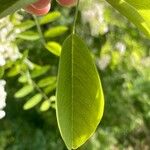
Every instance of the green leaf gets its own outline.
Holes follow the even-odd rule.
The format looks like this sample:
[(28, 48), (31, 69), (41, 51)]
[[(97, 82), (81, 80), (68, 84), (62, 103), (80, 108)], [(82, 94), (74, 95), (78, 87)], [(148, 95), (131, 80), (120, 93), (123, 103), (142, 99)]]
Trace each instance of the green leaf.
[(49, 94), (51, 92), (56, 89), (56, 82), (52, 83), (54, 84), (51, 84), (44, 88), (44, 90), (45, 94)]
[(28, 82), (28, 79), (27, 75), (23, 75), (19, 77), (18, 80), (20, 83), (24, 83)]
[(40, 80), (37, 85), (40, 87), (45, 87), (56, 82), (56, 77), (55, 76), (53, 77), (47, 77), (43, 79)]
[(63, 139), (69, 150), (70, 149), (76, 149), (87, 141), (89, 138), (95, 131), (102, 117), (104, 108), (104, 99), (101, 84), (98, 73), (95, 66), (91, 55), (86, 45), (78, 36), (73, 34), (68, 37), (64, 42), (60, 59), (58, 78), (57, 88), (56, 97), (57, 95), (56, 107), (56, 111), (59, 128)]
[(28, 21), (25, 21), (20, 24), (15, 26), (16, 28), (22, 31), (22, 32), (27, 30), (35, 26), (35, 22), (31, 20), (26, 20)]
[[(46, 15), (41, 17), (39, 20), (40, 25), (42, 25), (46, 24), (50, 22), (52, 22), (59, 18), (61, 16), (60, 12), (56, 11), (52, 12), (50, 12), (50, 13)], [(34, 21), (30, 20), (27, 20), (25, 21), (20, 24), (15, 26), (16, 28), (22, 31), (25, 31), (35, 26), (36, 25)]]
[(33, 31), (27, 31), (20, 33), (18, 36), (18, 38), (25, 40), (32, 41), (38, 40), (40, 38), (38, 33)]
[(105, 0), (109, 3), (121, 13), (125, 16), (132, 22), (141, 30), (149, 37), (150, 37), (150, 0)]
[(59, 43), (55, 42), (48, 42), (45, 46), (46, 50), (47, 49), (52, 53), (57, 56), (60, 56), (61, 50), (61, 45)]
[(19, 74), (20, 73), (20, 69), (21, 69), (19, 65), (15, 65), (17, 66), (14, 66), (8, 71), (7, 76), (9, 77), (13, 77)]
[(46, 100), (41, 104), (40, 109), (40, 111), (45, 112), (43, 111), (47, 111), (50, 107), (51, 103), (50, 104), (50, 100)]
[(43, 67), (38, 67), (34, 69), (31, 73), (31, 77), (34, 78), (36, 78), (45, 74), (46, 74), (46, 73), (50, 68), (50, 66), (41, 66)]
[(32, 85), (27, 85), (25, 86), (15, 93), (15, 97), (17, 98), (21, 98), (26, 96), (31, 93), (34, 89)]
[(1, 18), (13, 13), (19, 9), (27, 5), (27, 4), (35, 2), (37, 0), (0, 0), (0, 18)]
[(65, 33), (68, 29), (66, 26), (58, 26), (51, 28), (44, 33), (44, 36), (47, 38), (51, 38), (59, 36)]
[(42, 99), (42, 95), (41, 94), (37, 94), (30, 99), (24, 104), (23, 109), (26, 110), (30, 109), (37, 105)]
[(46, 15), (42, 17), (41, 18), (39, 21), (41, 25), (49, 23), (54, 21), (58, 19), (61, 15), (61, 13), (57, 11), (53, 11), (55, 12), (51, 12)]

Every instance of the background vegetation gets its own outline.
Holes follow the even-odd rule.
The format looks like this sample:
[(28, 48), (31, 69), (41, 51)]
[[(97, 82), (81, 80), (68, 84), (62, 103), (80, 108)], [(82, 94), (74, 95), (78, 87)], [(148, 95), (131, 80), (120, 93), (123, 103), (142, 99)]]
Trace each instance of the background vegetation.
[[(71, 31), (74, 14), (74, 9), (62, 8), (54, 2), (51, 12), (46, 16), (38, 18), (21, 11), (14, 14), (1, 20), (0, 21), (0, 73), (1, 81), (6, 80), (5, 90), (7, 93), (6, 106), (5, 110), (6, 116), (0, 120), (0, 150), (65, 150), (66, 148), (61, 138), (57, 125), (55, 110), (55, 90), (56, 86), (58, 65), (61, 46), (64, 40)], [(100, 74), (103, 86), (105, 97), (105, 110), (103, 118), (96, 132), (86, 144), (79, 149), (84, 150), (120, 150), (124, 149), (131, 150), (150, 150), (150, 68), (150, 42), (137, 29), (105, 2), (94, 0), (94, 2), (85, 5), (85, 1), (81, 2), (80, 11), (77, 27), (77, 32), (86, 42), (91, 50), (94, 59)]]

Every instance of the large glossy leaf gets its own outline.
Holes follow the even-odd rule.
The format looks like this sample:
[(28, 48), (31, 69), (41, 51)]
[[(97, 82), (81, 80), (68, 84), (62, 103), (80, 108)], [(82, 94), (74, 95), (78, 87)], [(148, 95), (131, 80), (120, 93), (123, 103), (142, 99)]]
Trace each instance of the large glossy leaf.
[(150, 37), (150, 0), (105, 0), (109, 3), (120, 12), (125, 16), (131, 21), (140, 29), (149, 37)]
[(103, 114), (104, 104), (104, 100), (103, 93), (98, 73), (92, 59), (92, 57), (88, 49), (82, 40), (78, 36), (73, 34), (67, 38), (63, 45), (60, 61), (58, 77), (57, 94), (57, 107), (56, 109), (59, 128), (63, 139), (69, 150), (70, 149), (75, 149), (82, 145), (94, 132), (101, 119)]
[(10, 14), (23, 7), (30, 3), (32, 3), (36, 1), (37, 0), (0, 0), (0, 18), (4, 17)]

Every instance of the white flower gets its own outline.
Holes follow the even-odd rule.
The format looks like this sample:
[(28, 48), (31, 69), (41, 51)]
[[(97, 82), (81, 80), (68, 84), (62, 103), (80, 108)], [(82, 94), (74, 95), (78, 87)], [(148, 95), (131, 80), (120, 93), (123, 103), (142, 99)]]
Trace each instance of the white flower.
[(4, 88), (6, 83), (5, 80), (0, 80), (0, 119), (2, 119), (5, 115), (5, 113), (3, 109), (6, 107), (6, 93)]
[(0, 53), (0, 66), (4, 66), (6, 63), (5, 59)]
[(99, 35), (99, 33), (105, 34), (104, 33), (108, 32), (109, 28), (108, 30), (108, 26), (104, 18), (104, 10), (105, 4), (102, 2), (94, 1), (96, 2), (91, 3), (91, 6), (82, 11), (81, 15), (82, 15), (83, 24), (84, 23), (89, 23), (91, 31), (91, 33), (93, 36), (97, 35), (95, 36)]
[(13, 23), (12, 24), (9, 18), (10, 17), (5, 17), (7, 18), (0, 19), (0, 66), (4, 66), (6, 64), (7, 60), (9, 60), (14, 61), (20, 57), (20, 52), (19, 54), (18, 48), (14, 41), (15, 41), (17, 35), (19, 31), (15, 30)]
[(0, 111), (0, 119), (4, 118), (6, 114), (5, 115), (5, 111), (1, 110)]
[(116, 44), (116, 48), (122, 53), (124, 53), (126, 49), (126, 45), (125, 44), (121, 42), (117, 42)]
[(102, 56), (99, 60), (98, 58), (97, 63), (98, 67), (102, 70), (106, 70), (104, 69), (109, 65), (111, 58), (109, 55), (106, 55)]

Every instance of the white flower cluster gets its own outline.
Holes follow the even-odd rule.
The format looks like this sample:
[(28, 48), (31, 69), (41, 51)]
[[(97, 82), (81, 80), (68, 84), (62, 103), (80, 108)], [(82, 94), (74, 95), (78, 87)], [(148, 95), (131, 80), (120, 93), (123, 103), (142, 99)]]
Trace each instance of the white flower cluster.
[(105, 4), (102, 2), (96, 1), (92, 3), (91, 2), (91, 6), (87, 8), (82, 11), (82, 17), (83, 23), (89, 23), (91, 29), (91, 33), (93, 36), (97, 36), (99, 33), (103, 34), (107, 32), (108, 32), (108, 26), (104, 18), (104, 10)]
[(2, 119), (5, 115), (5, 111), (3, 110), (6, 105), (6, 93), (4, 88), (6, 83), (5, 80), (0, 80), (0, 119)]
[(11, 22), (9, 18), (10, 17), (5, 17), (7, 18), (0, 19), (0, 66), (4, 66), (5, 65), (7, 60), (12, 60), (12, 61), (16, 60), (19, 56), (19, 54), (17, 46), (14, 42), (15, 39), (17, 34), (19, 31), (14, 29), (14, 25)]

